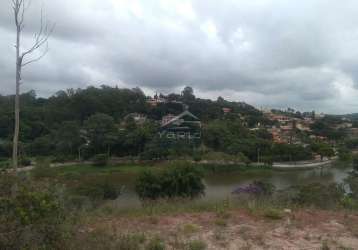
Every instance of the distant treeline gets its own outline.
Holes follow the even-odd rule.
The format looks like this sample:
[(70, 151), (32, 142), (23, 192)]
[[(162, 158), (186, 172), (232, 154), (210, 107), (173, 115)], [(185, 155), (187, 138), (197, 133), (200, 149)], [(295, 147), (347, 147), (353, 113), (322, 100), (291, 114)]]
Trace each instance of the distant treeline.
[[(208, 122), (212, 120), (221, 119), (223, 115), (222, 107), (230, 108), (235, 113), (247, 116), (250, 122), (254, 123), (263, 118), (261, 113), (253, 107), (246, 104), (226, 101), (219, 97), (217, 101), (195, 98), (192, 88), (187, 88), (180, 94), (171, 94), (165, 97), (170, 101), (167, 103), (159, 104), (154, 108), (146, 102), (148, 98), (140, 88), (127, 89), (105, 86), (99, 88), (91, 87), (84, 89), (61, 91), (48, 98), (36, 97), (36, 93), (32, 91), (21, 95), (21, 131), (20, 140), (22, 144), (22, 154), (29, 155), (45, 155), (57, 153), (63, 155), (75, 155), (81, 145), (85, 145), (83, 130), (94, 131), (95, 135), (87, 134), (87, 138), (93, 136), (92, 144), (100, 144), (94, 146), (96, 153), (103, 153), (106, 144), (119, 144), (123, 146), (111, 147), (122, 155), (136, 155), (143, 151), (146, 143), (152, 139), (156, 131), (156, 124), (149, 121), (157, 121), (167, 114), (180, 114), (183, 110), (182, 102), (189, 106), (189, 110), (197, 116), (204, 122)], [(5, 157), (10, 156), (10, 146), (13, 130), (14, 119), (13, 110), (14, 96), (0, 96), (0, 156)], [(127, 132), (122, 129), (115, 131), (126, 115), (132, 113), (139, 113), (147, 115), (149, 123), (137, 128), (135, 124), (127, 126)], [(96, 129), (96, 125), (101, 125), (104, 127)], [(112, 138), (100, 138), (109, 136), (112, 132)], [(119, 143), (107, 142), (111, 139)]]
[[(20, 139), (21, 143), (20, 152), (23, 158), (35, 156), (53, 156), (59, 160), (66, 160), (78, 158), (90, 158), (98, 154), (103, 154), (115, 156), (138, 156), (148, 159), (190, 157), (200, 160), (204, 155), (208, 156), (210, 151), (222, 152), (232, 158), (238, 158), (243, 161), (301, 160), (312, 158), (311, 149), (295, 145), (273, 145), (272, 136), (263, 127), (274, 124), (258, 110), (244, 102), (230, 102), (220, 97), (215, 101), (206, 99), (195, 98), (193, 88), (187, 87), (179, 94), (173, 93), (163, 97), (169, 102), (152, 106), (147, 102), (148, 98), (140, 88), (127, 89), (105, 86), (74, 90), (60, 91), (48, 98), (36, 97), (34, 90), (21, 95), (21, 120)], [(203, 126), (201, 147), (184, 142), (163, 141), (157, 138), (158, 122), (163, 116), (170, 113), (175, 115), (180, 113), (184, 110), (183, 104), (189, 107), (189, 111), (201, 119)], [(5, 158), (10, 157), (14, 119), (13, 110), (14, 96), (0, 96), (0, 157)], [(147, 116), (147, 121), (143, 124), (137, 124), (132, 120), (125, 120), (125, 116), (132, 113), (140, 113)], [(249, 130), (260, 123), (261, 129)], [(231, 111), (225, 114), (222, 108), (226, 108)]]

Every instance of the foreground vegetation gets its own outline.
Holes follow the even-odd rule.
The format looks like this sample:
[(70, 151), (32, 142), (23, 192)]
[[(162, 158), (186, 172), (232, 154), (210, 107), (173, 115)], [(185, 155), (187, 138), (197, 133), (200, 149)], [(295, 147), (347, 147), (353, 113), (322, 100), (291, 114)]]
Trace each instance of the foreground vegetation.
[[(358, 233), (353, 224), (358, 208), (358, 171), (353, 171), (345, 183), (351, 192), (346, 193), (342, 185), (333, 184), (329, 185), (314, 183), (292, 187), (285, 190), (276, 190), (274, 186), (260, 181), (238, 187), (229, 198), (216, 202), (207, 202), (194, 198), (204, 192), (201, 180), (202, 176), (194, 166), (180, 164), (166, 166), (167, 170), (157, 167), (150, 174), (137, 180), (138, 194), (143, 198), (141, 207), (133, 208), (120, 208), (115, 200), (121, 193), (121, 185), (111, 180), (116, 171), (130, 170), (130, 166), (108, 169), (90, 165), (84, 173), (85, 165), (75, 168), (80, 177), (68, 167), (56, 169), (43, 166), (30, 172), (24, 172), (18, 178), (5, 173), (0, 175), (0, 249), (214, 249), (226, 249), (233, 234), (239, 224), (240, 234), (235, 239), (249, 240), (250, 247), (265, 246), (265, 235), (261, 230), (244, 227), (248, 225), (259, 228), (268, 228), (274, 221), (289, 233), (300, 229), (302, 212), (307, 216), (311, 213), (321, 216), (331, 213), (330, 218), (342, 223), (346, 229), (339, 229), (351, 238)], [(328, 235), (320, 240), (315, 239), (316, 244), (337, 246), (337, 244), (327, 241)], [(163, 189), (162, 184), (169, 180), (172, 185), (171, 189)], [(95, 179), (91, 173), (96, 168), (98, 172)], [(257, 218), (263, 219), (261, 223), (257, 223)], [(335, 210), (340, 212), (323, 212)], [(257, 234), (252, 231), (260, 232), (263, 235)], [(262, 237), (259, 241), (254, 237)], [(321, 232), (323, 236), (324, 226)]]

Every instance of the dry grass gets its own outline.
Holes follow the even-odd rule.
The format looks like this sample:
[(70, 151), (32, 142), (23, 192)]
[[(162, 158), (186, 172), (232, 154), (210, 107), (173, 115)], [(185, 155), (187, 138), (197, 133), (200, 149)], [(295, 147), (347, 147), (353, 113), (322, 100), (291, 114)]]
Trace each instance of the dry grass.
[[(358, 214), (339, 212), (333, 212), (314, 210), (300, 210), (294, 211), (290, 214), (286, 214), (281, 211), (270, 212), (270, 216), (264, 213), (254, 215), (244, 209), (237, 209), (222, 213), (212, 212), (190, 213), (142, 218), (127, 218), (123, 216), (109, 218), (105, 221), (93, 221), (90, 226), (104, 231), (115, 231), (120, 235), (125, 231), (129, 233), (143, 232), (147, 243), (158, 234), (161, 240), (171, 249), (185, 250), (190, 249), (278, 249), (329, 249), (358, 249)], [(276, 220), (276, 213), (281, 214)], [(203, 244), (198, 242), (206, 242), (205, 248)], [(271, 214), (275, 215), (274, 221)], [(155, 223), (151, 222), (155, 217)]]

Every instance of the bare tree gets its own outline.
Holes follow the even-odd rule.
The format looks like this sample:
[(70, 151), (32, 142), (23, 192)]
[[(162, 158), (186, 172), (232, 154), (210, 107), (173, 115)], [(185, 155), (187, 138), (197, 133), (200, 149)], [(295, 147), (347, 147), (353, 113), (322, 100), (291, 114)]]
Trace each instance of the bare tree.
[[(22, 69), (25, 66), (38, 61), (45, 56), (48, 51), (48, 40), (54, 28), (54, 25), (49, 26), (48, 22), (44, 22), (42, 9), (41, 8), (40, 28), (38, 33), (34, 34), (34, 41), (32, 45), (29, 49), (22, 51), (21, 44), (22, 32), (24, 28), (25, 14), (26, 11), (30, 5), (30, 1), (26, 0), (12, 0), (12, 5), (14, 13), (16, 29), (16, 80), (15, 109), (15, 124), (13, 142), (13, 167), (15, 172), (17, 172), (18, 164), (19, 133), (20, 127), (20, 92)], [(27, 59), (29, 56), (42, 47), (46, 48), (36, 57)]]

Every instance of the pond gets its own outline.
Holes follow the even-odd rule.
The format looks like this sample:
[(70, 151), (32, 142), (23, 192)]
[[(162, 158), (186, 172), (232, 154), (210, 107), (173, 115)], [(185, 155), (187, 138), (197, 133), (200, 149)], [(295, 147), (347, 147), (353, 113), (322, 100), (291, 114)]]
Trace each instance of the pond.
[[(342, 183), (352, 169), (352, 167), (332, 166), (319, 169), (319, 168), (307, 170), (293, 170), (279, 171), (273, 170), (251, 171), (241, 172), (215, 173), (206, 174), (204, 181), (206, 186), (205, 196), (201, 198), (205, 201), (221, 201), (231, 196), (231, 192), (240, 185), (251, 183), (255, 180), (260, 180), (271, 183), (278, 189), (283, 189), (293, 185), (317, 182), (327, 184), (336, 182), (337, 183)], [(126, 174), (122, 173), (117, 179), (125, 186), (124, 193), (115, 201), (119, 207), (140, 207), (140, 202), (134, 190), (134, 183), (137, 176), (134, 174)]]

